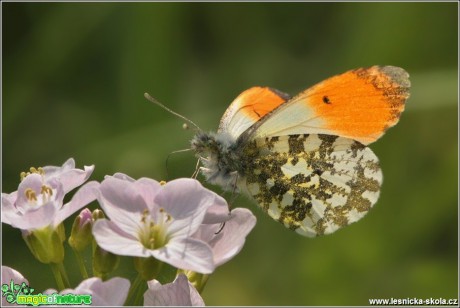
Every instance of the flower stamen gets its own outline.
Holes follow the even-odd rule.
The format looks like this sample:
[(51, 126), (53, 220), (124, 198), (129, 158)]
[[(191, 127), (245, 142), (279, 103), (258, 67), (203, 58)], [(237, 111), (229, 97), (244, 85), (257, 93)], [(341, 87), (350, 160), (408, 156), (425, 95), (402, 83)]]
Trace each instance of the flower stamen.
[(140, 220), (142, 226), (139, 232), (139, 238), (142, 244), (148, 249), (157, 249), (164, 246), (167, 242), (166, 233), (167, 228), (166, 224), (170, 222), (172, 218), (169, 214), (168, 215), (162, 207), (159, 210), (157, 222), (156, 222), (150, 217), (150, 213), (147, 209), (143, 211), (142, 216)]
[(29, 172), (21, 172), (20, 175), (20, 179), (21, 181), (25, 179), (24, 178), (31, 174), (38, 174), (44, 176), (45, 174), (44, 169), (42, 167), (34, 168), (36, 167), (31, 167)]
[(34, 190), (30, 188), (27, 188), (24, 193), (25, 193), (25, 195), (28, 200), (32, 202), (36, 202), (37, 200), (37, 198)]
[(52, 188), (48, 186), (44, 185), (42, 185), (41, 189), (41, 193), (44, 194), (48, 194), (50, 196), (54, 195), (53, 194)]
[(52, 188), (46, 185), (42, 185), (41, 189), (41, 193), (43, 202), (44, 203), (48, 202), (53, 194)]
[(141, 223), (145, 224), (146, 222), (147, 216), (149, 215), (149, 211), (146, 209), (145, 208), (142, 214), (141, 221)]

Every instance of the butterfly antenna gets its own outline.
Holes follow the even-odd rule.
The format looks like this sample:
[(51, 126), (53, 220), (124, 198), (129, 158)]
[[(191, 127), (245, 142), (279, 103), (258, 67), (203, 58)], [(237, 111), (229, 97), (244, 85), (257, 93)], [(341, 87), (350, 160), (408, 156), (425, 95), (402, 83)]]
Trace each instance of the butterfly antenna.
[(173, 111), (161, 103), (156, 99), (152, 97), (149, 93), (144, 93), (144, 97), (151, 102), (155, 104), (169, 112), (174, 115), (184, 120), (192, 125), (199, 131), (201, 131), (200, 127), (197, 125), (192, 121), (184, 116), (177, 113)]

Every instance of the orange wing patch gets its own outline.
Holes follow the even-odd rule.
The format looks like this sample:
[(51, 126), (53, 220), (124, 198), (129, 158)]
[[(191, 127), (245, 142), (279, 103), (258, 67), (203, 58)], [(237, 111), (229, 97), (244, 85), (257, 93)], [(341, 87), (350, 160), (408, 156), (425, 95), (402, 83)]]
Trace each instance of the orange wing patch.
[(247, 116), (256, 121), (258, 120), (273, 110), (286, 101), (290, 97), (288, 95), (277, 90), (269, 87), (253, 87), (241, 93), (237, 99), (239, 102), (239, 109)]
[(275, 89), (267, 87), (253, 87), (243, 92), (233, 101), (224, 114), (220, 122), (218, 132), (225, 132), (236, 139), (247, 129), (257, 122), (263, 117), (287, 101), (290, 97), (289, 95)]
[(390, 66), (381, 67), (373, 66), (374, 67), (357, 69), (330, 78), (308, 89), (300, 94), (298, 100), (305, 96), (305, 104), (314, 110), (315, 115), (325, 120), (326, 128), (335, 132), (339, 135), (357, 140), (365, 144), (375, 141), (390, 127), (395, 125), (398, 121), (401, 113), (404, 109), (405, 102), (409, 96), (410, 81), (408, 73), (401, 68)]

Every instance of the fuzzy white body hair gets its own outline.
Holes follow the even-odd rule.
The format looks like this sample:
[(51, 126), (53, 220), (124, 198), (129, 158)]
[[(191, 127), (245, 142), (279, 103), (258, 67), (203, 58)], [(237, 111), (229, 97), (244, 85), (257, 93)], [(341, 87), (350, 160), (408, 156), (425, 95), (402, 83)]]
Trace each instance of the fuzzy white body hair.
[(225, 190), (237, 190), (237, 181), (242, 179), (243, 175), (243, 163), (241, 160), (241, 155), (238, 151), (237, 142), (229, 133), (212, 133), (198, 132), (191, 141), (191, 148), (195, 151), (197, 156), (200, 160), (202, 165), (199, 169), (209, 183), (219, 185)]

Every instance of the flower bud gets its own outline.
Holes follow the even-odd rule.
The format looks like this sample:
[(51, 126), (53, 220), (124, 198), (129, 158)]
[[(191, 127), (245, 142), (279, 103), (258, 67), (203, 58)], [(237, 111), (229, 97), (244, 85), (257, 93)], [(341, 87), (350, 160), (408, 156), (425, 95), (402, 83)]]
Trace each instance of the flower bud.
[(87, 208), (84, 208), (76, 218), (73, 224), (70, 238), (69, 239), (69, 244), (75, 251), (81, 252), (90, 244), (93, 239), (92, 232), (91, 232), (93, 220), (91, 211)]
[(93, 257), (93, 272), (95, 276), (99, 277), (104, 280), (108, 277), (108, 275), (118, 267), (120, 259), (118, 255), (106, 251), (97, 245), (94, 250)]
[(92, 217), (94, 222), (95, 221), (98, 219), (105, 218), (105, 216), (102, 210), (98, 209), (96, 209), (92, 212)]

